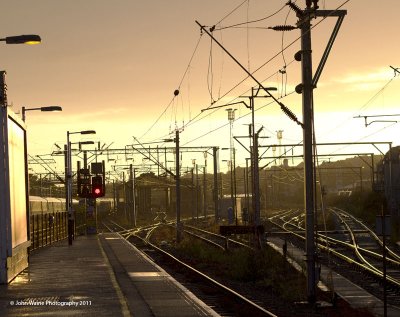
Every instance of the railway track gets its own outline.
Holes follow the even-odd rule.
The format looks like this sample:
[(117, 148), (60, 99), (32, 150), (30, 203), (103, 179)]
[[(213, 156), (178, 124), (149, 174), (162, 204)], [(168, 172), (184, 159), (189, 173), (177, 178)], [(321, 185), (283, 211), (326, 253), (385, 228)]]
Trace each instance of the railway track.
[[(322, 251), (320, 261), (331, 262), (327, 257), (332, 255), (336, 258), (334, 262), (336, 271), (354, 281), (355, 275), (348, 272), (353, 271), (361, 272), (362, 280), (358, 279), (356, 282), (380, 299), (383, 295), (383, 284), (386, 283), (389, 303), (400, 307), (400, 266), (399, 255), (386, 246), (385, 251), (387, 255), (385, 260), (387, 268), (386, 273), (383, 272), (383, 242), (374, 232), (363, 223), (345, 211), (335, 208), (330, 208), (329, 211), (336, 217), (341, 228), (330, 233), (318, 232), (316, 239), (318, 250)], [(285, 232), (290, 233), (292, 243), (304, 249), (304, 215), (299, 211), (289, 210), (273, 216), (269, 218), (269, 221)]]
[(242, 242), (238, 241), (234, 239), (231, 239), (225, 236), (218, 234), (202, 229), (189, 225), (185, 225), (184, 228), (185, 228), (184, 232), (192, 236), (204, 241), (209, 244), (221, 249), (226, 250), (233, 248), (243, 248), (252, 249), (250, 246)]
[[(253, 301), (245, 296), (226, 286), (214, 279), (180, 260), (173, 254), (155, 245), (150, 242), (152, 233), (160, 226), (169, 226), (173, 224), (159, 224), (136, 229), (127, 229), (114, 222), (102, 223), (110, 231), (117, 231), (123, 237), (140, 249), (158, 263), (162, 262), (163, 268), (170, 272), (174, 277), (178, 276), (177, 280), (194, 293), (202, 300), (216, 311), (222, 316), (276, 316), (275, 314), (263, 307), (261, 303)], [(209, 239), (205, 238), (205, 233), (203, 232), (202, 240), (206, 240), (215, 246), (220, 245), (216, 242)], [(196, 230), (199, 234), (202, 231), (191, 228), (187, 230), (193, 234)], [(167, 262), (168, 268), (164, 267)], [(197, 234), (198, 238), (202, 235)]]

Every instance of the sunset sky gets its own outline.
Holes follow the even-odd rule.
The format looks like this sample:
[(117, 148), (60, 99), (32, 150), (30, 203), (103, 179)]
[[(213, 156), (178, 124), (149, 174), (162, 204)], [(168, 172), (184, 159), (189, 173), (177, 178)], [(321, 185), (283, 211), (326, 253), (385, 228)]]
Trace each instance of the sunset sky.
[[(200, 29), (195, 20), (210, 27), (216, 25), (214, 35), (250, 72), (266, 86), (279, 88), (274, 94), (302, 120), (301, 95), (292, 92), (300, 80), (300, 63), (293, 61), (294, 54), (300, 49), (299, 30), (282, 33), (270, 30), (271, 26), (287, 24), (294, 25), (297, 19), (294, 12), (284, 5), (288, 0), (150, 0), (146, 1), (128, 0), (0, 0), (1, 37), (22, 34), (39, 34), (42, 38), (41, 45), (31, 46), (2, 44), (0, 55), (0, 68), (7, 71), (8, 102), (16, 113), (22, 108), (56, 105), (63, 107), (63, 112), (53, 113), (27, 112), (29, 153), (33, 155), (51, 153), (55, 149), (54, 142), (62, 146), (66, 141), (66, 131), (97, 130), (97, 135), (88, 139), (75, 135), (73, 141), (92, 139), (118, 149), (134, 142), (133, 135), (142, 142), (158, 141), (170, 137), (176, 128), (182, 129), (181, 144), (187, 146), (209, 146), (229, 147), (229, 129), (226, 108), (221, 108), (217, 111), (200, 111), (215, 102), (214, 107), (241, 100), (238, 96), (248, 96), (250, 87), (257, 85), (205, 34), (201, 35)], [(361, 142), (383, 141), (399, 145), (400, 124), (393, 122), (375, 122), (365, 128), (364, 119), (352, 118), (361, 115), (400, 114), (400, 75), (394, 76), (394, 71), (388, 66), (400, 67), (400, 42), (398, 37), (400, 4), (398, 0), (371, 1), (351, 0), (320, 0), (320, 9), (344, 9), (348, 11), (317, 87), (314, 91), (316, 142)], [(262, 145), (277, 144), (276, 130), (284, 130), (282, 144), (299, 143), (302, 139), (302, 129), (283, 114), (272, 100), (259, 98), (256, 104), (256, 128), (264, 127)], [(324, 20), (318, 19), (312, 21), (313, 70), (317, 67), (336, 20), (331, 17)], [(237, 104), (233, 135), (247, 136), (250, 120), (249, 109)], [(329, 150), (333, 153), (340, 151), (349, 153), (377, 151), (371, 148), (367, 149), (337, 147)], [(193, 157), (202, 160), (202, 155), (187, 154), (184, 159), (187, 166)], [(243, 166), (246, 153), (238, 151), (237, 163)], [(400, 121), (399, 116), (374, 119)], [(220, 159), (229, 159), (228, 152), (220, 154)], [(298, 0), (297, 4), (303, 9), (306, 1)], [(174, 98), (174, 92), (177, 88), (181, 92)], [(286, 66), (286, 74), (279, 73)], [(244, 23), (262, 19), (256, 23)]]

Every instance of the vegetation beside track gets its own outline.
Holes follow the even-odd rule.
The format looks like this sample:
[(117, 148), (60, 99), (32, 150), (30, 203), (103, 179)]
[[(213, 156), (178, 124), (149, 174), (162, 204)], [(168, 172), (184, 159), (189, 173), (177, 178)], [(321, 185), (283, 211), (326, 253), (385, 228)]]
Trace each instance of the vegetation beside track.
[(217, 279), (226, 280), (230, 280), (235, 282), (254, 286), (261, 290), (276, 293), (283, 299), (292, 302), (306, 300), (305, 288), (306, 290), (304, 275), (298, 272), (278, 253), (274, 250), (269, 248), (259, 251), (253, 251), (249, 249), (233, 249), (227, 252), (222, 251), (212, 247), (195, 238), (185, 235), (182, 241), (177, 246), (175, 243), (176, 232), (174, 228), (168, 227), (161, 227), (154, 232), (151, 239), (152, 243), (166, 247), (180, 258), (187, 263), (208, 274), (214, 275)]
[[(297, 271), (278, 253), (269, 247), (262, 251), (255, 251), (243, 249), (233, 249), (227, 252), (214, 248), (203, 242), (185, 234), (180, 244), (176, 244), (176, 229), (168, 226), (161, 226), (152, 232), (151, 242), (163, 248), (183, 261), (240, 293), (252, 294), (251, 297), (261, 302), (272, 302), (283, 309), (279, 315), (286, 316), (348, 316), (362, 317), (372, 316), (367, 310), (356, 310), (352, 308), (343, 300), (337, 298), (334, 306), (314, 309), (308, 306), (297, 305), (301, 302), (306, 302), (306, 282), (305, 275)], [(319, 290), (318, 298), (323, 301), (330, 302), (332, 298), (331, 292), (323, 292)]]

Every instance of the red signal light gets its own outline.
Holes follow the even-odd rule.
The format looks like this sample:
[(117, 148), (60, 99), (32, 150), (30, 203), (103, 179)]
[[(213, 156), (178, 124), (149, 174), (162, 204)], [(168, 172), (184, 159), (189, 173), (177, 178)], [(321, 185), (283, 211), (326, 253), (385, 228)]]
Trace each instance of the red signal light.
[(102, 197), (105, 195), (103, 183), (103, 178), (100, 176), (93, 176), (92, 179), (92, 194), (93, 198)]

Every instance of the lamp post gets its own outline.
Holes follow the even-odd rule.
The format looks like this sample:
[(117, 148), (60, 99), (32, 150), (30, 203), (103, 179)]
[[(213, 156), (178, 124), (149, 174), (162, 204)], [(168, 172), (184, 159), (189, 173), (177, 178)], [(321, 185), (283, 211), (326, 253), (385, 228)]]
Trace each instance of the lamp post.
[[(36, 110), (47, 111), (62, 111), (62, 108), (59, 106), (42, 107), (38, 108), (28, 108), (28, 109), (23, 106), (21, 111), (22, 115), (22, 119), (25, 123), (26, 115), (25, 116), (26, 111)], [(27, 134), (24, 139), (25, 147), (25, 163), (27, 167), (28, 165), (28, 160), (27, 155), (28, 157)], [(29, 174), (26, 168), (26, 172), (27, 186), (28, 196), (30, 191), (29, 180)], [(40, 185), (40, 194), (42, 197), (42, 185)], [(31, 212), (32, 211), (28, 210), (29, 216), (29, 220), (30, 218)]]
[(136, 194), (135, 196), (136, 188), (136, 184), (135, 186), (136, 178), (136, 174), (137, 168), (133, 168), (132, 164), (130, 164), (130, 175), (132, 183), (132, 192), (131, 190), (132, 197), (132, 201), (133, 220), (133, 224), (135, 228), (137, 225), (137, 219), (136, 200)]
[(21, 114), (22, 112), (22, 119), (25, 123), (26, 115), (26, 111), (28, 111), (39, 110), (43, 112), (58, 111), (62, 111), (62, 107), (58, 106), (50, 106), (42, 107), (30, 108), (26, 108), (24, 105), (22, 108)]
[[(194, 187), (194, 172), (196, 164), (196, 159), (192, 159), (191, 177), (191, 197), (192, 199), (191, 204), (192, 216), (192, 220), (194, 220), (194, 208), (193, 206), (195, 201), (194, 194), (195, 194)], [(196, 198), (197, 196), (197, 187), (196, 189)]]
[(204, 190), (203, 197), (203, 204), (204, 220), (206, 220), (207, 214), (208, 205), (207, 198), (207, 160), (208, 152), (206, 151), (203, 152), (204, 156), (204, 160), (203, 175), (203, 186)]
[[(232, 207), (234, 212), (235, 218), (235, 224), (238, 225), (237, 218), (236, 197), (236, 177), (232, 175), (236, 175), (235, 169), (236, 171), (235, 160), (235, 153), (233, 137), (232, 133), (233, 127), (233, 123), (235, 119), (235, 113), (236, 109), (234, 109), (230, 108), (225, 110), (228, 112), (228, 119), (230, 126), (230, 148), (229, 146), (230, 154), (230, 159), (231, 165), (230, 163), (231, 181), (231, 195)], [(233, 185), (233, 179), (235, 179), (235, 183)]]
[[(22, 112), (22, 119), (25, 123), (26, 117), (26, 111), (36, 110), (45, 111), (62, 111), (62, 107), (58, 106), (41, 107), (37, 108), (27, 108), (23, 106), (22, 109), (21, 114)], [(27, 137), (25, 137), (25, 142), (26, 156), (27, 154)], [(26, 174), (27, 179), (29, 179), (28, 172)], [(27, 163), (28, 161), (27, 156), (25, 159)], [(29, 184), (28, 186), (28, 191), (29, 189)]]
[(74, 233), (74, 215), (72, 207), (72, 158), (71, 149), (70, 134), (80, 134), (84, 135), (89, 134), (93, 134), (97, 133), (93, 130), (82, 130), (84, 131), (73, 132), (67, 131), (67, 140), (65, 158), (65, 162), (66, 176), (65, 180), (66, 196), (66, 204), (68, 215), (68, 239), (69, 245), (72, 245), (72, 241), (74, 236), (73, 231)]
[(20, 35), (18, 36), (9, 36), (4, 38), (0, 38), (0, 41), (3, 41), (7, 43), (5, 44), (27, 44), (32, 45), (41, 43), (41, 39), (39, 35)]
[(230, 154), (231, 158), (230, 160), (226, 160), (230, 174), (230, 183), (231, 199), (231, 203), (234, 214), (235, 220), (235, 224), (238, 225), (237, 209), (236, 202), (236, 175), (235, 168), (236, 170), (235, 153), (235, 149), (233, 149), (233, 156), (232, 153), (232, 148), (222, 148), (222, 150), (230, 150)]
[[(7, 283), (10, 276), (14, 276), (19, 273), (28, 266), (28, 251), (26, 243), (19, 244), (18, 251), (11, 252), (12, 243), (8, 243), (7, 239), (13, 237), (12, 241), (14, 245), (14, 226), (9, 223), (11, 215), (13, 211), (10, 203), (13, 199), (9, 194), (9, 175), (8, 164), (10, 159), (8, 146), (10, 142), (7, 138), (7, 133), (8, 126), (7, 122), (8, 116), (5, 77), (6, 71), (0, 71), (0, 106), (1, 110), (0, 131), (0, 137), (2, 140), (2, 148), (0, 156), (1, 163), (0, 176), (1, 205), (0, 220), (1, 227), (0, 242), (0, 282)], [(26, 129), (23, 125), (19, 127), (22, 132), (23, 140), (23, 166), (19, 165), (20, 169), (18, 173), (24, 173), (25, 176), (20, 185), (25, 187), (21, 192), (17, 190), (14, 199), (24, 198), (26, 201), (24, 208), (27, 213), (24, 219), (18, 218), (16, 229), (22, 228), (22, 221), (24, 221), (26, 226), (26, 239), (28, 243), (31, 235), (30, 226), (30, 214), (28, 201), (29, 191), (29, 178), (28, 171), (27, 150)], [(0, 40), (8, 44), (21, 44), (26, 42), (20, 37), (12, 37), (0, 38)], [(29, 38), (40, 42), (40, 37), (36, 36)], [(29, 39), (25, 36), (25, 40)], [(11, 231), (7, 233), (7, 229)], [(12, 194), (14, 192), (11, 188)]]
[[(252, 122), (250, 131), (249, 131), (252, 142), (251, 158), (252, 162), (252, 184), (253, 188), (252, 193), (252, 197), (254, 216), (254, 222), (255, 226), (260, 225), (260, 197), (259, 183), (258, 144), (258, 136), (261, 131), (263, 127), (261, 127), (256, 133), (255, 126), (255, 98), (259, 97), (264, 98), (268, 98), (273, 96), (268, 91), (275, 91), (278, 89), (274, 87), (262, 87), (260, 86), (257, 88), (252, 87), (251, 91), (251, 95), (249, 98), (251, 112), (251, 116)], [(260, 96), (258, 94), (261, 89), (268, 93), (268, 95)]]

